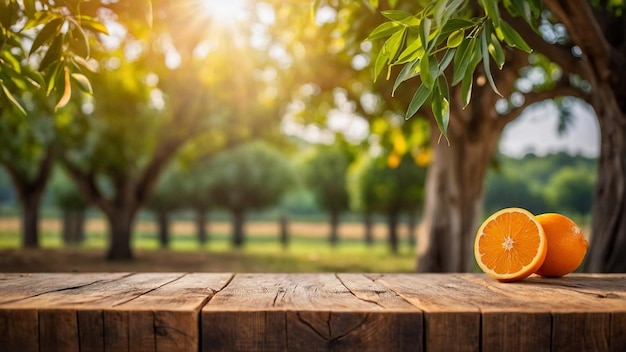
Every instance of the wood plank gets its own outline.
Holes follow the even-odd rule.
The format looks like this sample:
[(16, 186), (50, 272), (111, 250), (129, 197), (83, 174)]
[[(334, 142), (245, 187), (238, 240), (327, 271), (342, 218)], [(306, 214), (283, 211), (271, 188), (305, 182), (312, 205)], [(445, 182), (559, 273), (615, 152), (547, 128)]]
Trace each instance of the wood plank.
[(29, 347), (24, 350), (38, 350), (40, 344), (45, 349), (56, 344), (64, 345), (69, 349), (78, 344), (77, 336), (67, 328), (65, 323), (58, 323), (58, 321), (71, 323), (76, 316), (76, 312), (70, 313), (59, 310), (52, 304), (41, 304), (35, 303), (47, 301), (44, 297), (52, 295), (63, 295), (73, 290), (78, 290), (103, 283), (109, 280), (114, 281), (130, 274), (124, 273), (84, 274), (4, 274), (0, 275), (0, 346), (12, 346), (9, 350), (19, 349), (23, 346)]
[(570, 351), (574, 350), (581, 351), (610, 351), (610, 314), (606, 313), (572, 312), (560, 312), (553, 314), (552, 333), (552, 349), (555, 351)]
[(102, 310), (93, 311), (80, 309), (76, 311), (79, 329), (79, 341), (81, 349), (81, 352), (100, 352), (104, 351), (104, 318)]
[(77, 289), (109, 280), (115, 280), (132, 274), (124, 273), (109, 273), (87, 274), (55, 273), (36, 273), (34, 274), (0, 274), (0, 306), (12, 303), (17, 301), (34, 297), (55, 292), (60, 292)]
[(615, 312), (611, 314), (610, 337), (610, 351), (626, 351), (626, 312)]
[(0, 307), (0, 346), (8, 351), (39, 351), (39, 319), (37, 310), (27, 309), (4, 309)]
[(129, 346), (131, 351), (156, 350), (169, 351), (198, 350), (200, 337), (199, 324), (199, 313), (201, 308), (232, 279), (232, 274), (224, 273), (206, 273), (202, 274), (185, 274), (174, 281), (115, 307), (116, 310), (122, 310), (131, 312), (129, 319)]
[(39, 349), (41, 352), (50, 351), (57, 351), (78, 352), (80, 348), (78, 336), (78, 327), (76, 311), (65, 309), (43, 309), (39, 311)]
[(528, 304), (551, 314), (551, 345), (554, 350), (572, 348), (577, 345), (589, 350), (600, 351), (608, 351), (612, 340), (616, 340), (617, 345), (622, 337), (616, 334), (621, 332), (622, 326), (611, 326), (612, 316), (626, 313), (626, 300), (623, 295), (624, 281), (616, 275), (609, 280), (605, 277), (596, 277), (598, 282), (594, 285), (594, 276), (574, 275), (561, 278), (544, 278), (535, 276), (519, 282), (511, 283), (500, 283), (485, 276), (477, 275), (464, 275), (463, 278), (474, 283), (481, 284), (510, 298), (524, 301)]
[(573, 274), (557, 279), (547, 279), (534, 276), (517, 283), (501, 283), (482, 274), (262, 274), (210, 274), (156, 273), (148, 274), (0, 274), (0, 350), (134, 351), (175, 350), (356, 350), (507, 350), (573, 350), (626, 351), (626, 274)]
[(462, 288), (463, 282), (459, 279), (449, 275), (429, 274), (374, 274), (368, 276), (369, 278), (394, 292), (424, 312), (424, 340), (425, 350), (444, 351), (480, 351), (481, 314), (479, 309), (474, 305), (467, 302), (468, 296)]
[(388, 336), (386, 349), (396, 351), (424, 351), (424, 335), (423, 312), (411, 304), (396, 293), (392, 291), (362, 274), (338, 274), (337, 277), (350, 291), (354, 296), (362, 300), (373, 303), (382, 307), (387, 314), (379, 314), (378, 317), (381, 321), (377, 324), (368, 325), (375, 330), (362, 333), (365, 336), (374, 339), (379, 339), (378, 335)]
[[(236, 276), (226, 288), (220, 292), (202, 309), (202, 349), (206, 351), (221, 350), (291, 350), (305, 347), (311, 350), (352, 350), (359, 349), (384, 350), (398, 343), (398, 333), (391, 328), (387, 328), (383, 325), (391, 322), (393, 326), (410, 323), (419, 323), (421, 312), (413, 307), (405, 306), (412, 314), (399, 315), (387, 310), (384, 305), (360, 298), (350, 291), (335, 274), (241, 274)], [(421, 346), (416, 343), (414, 350), (420, 350)], [(355, 280), (353, 287), (358, 288), (359, 282)], [(399, 339), (405, 343), (406, 335)], [(346, 283), (351, 278), (345, 276)]]
[[(49, 278), (43, 277), (39, 280), (34, 281), (32, 285), (35, 289), (36, 295), (29, 294), (24, 290), (20, 299), (13, 299), (0, 305), (0, 309), (30, 309), (44, 311), (48, 309), (72, 311), (77, 323), (84, 322), (90, 322), (86, 325), (48, 324), (38, 323), (40, 337), (53, 339), (62, 337), (68, 340), (56, 340), (57, 345), (78, 346), (96, 349), (99, 345), (92, 336), (102, 336), (104, 350), (119, 351), (126, 351), (130, 349), (129, 338), (128, 311), (117, 314), (114, 310), (116, 306), (132, 300), (182, 276), (182, 274), (170, 273), (161, 274), (149, 273), (147, 274), (121, 274), (113, 275), (103, 274), (101, 279), (99, 275), (89, 274), (65, 274), (69, 277), (61, 277), (53, 275)], [(64, 288), (48, 282), (67, 278)], [(103, 324), (91, 324), (101, 318)], [(76, 310), (82, 310), (78, 321)], [(90, 337), (85, 341), (80, 341), (81, 337)], [(40, 340), (38, 344), (43, 344), (46, 340)], [(12, 287), (10, 292), (17, 292)], [(55, 320), (54, 316), (48, 318)]]

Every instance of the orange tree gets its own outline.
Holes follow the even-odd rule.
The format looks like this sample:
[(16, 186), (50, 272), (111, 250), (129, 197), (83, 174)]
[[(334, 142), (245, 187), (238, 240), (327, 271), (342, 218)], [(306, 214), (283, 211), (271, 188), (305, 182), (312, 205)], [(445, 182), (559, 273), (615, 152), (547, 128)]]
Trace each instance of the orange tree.
[[(41, 91), (21, 93), (15, 96), (23, 107), (19, 108), (15, 105), (10, 105), (0, 109), (0, 165), (4, 166), (7, 170), (17, 194), (22, 213), (22, 245), (26, 247), (39, 247), (39, 216), (40, 204), (51, 174), (54, 164), (58, 134), (60, 130), (55, 117), (54, 102)], [(23, 116), (20, 108), (29, 115)]]
[[(434, 138), (434, 162), (429, 172), (426, 217), (430, 229), (422, 242), (430, 245), (420, 247), (419, 271), (464, 271), (472, 269), (471, 242), (481, 214), (482, 182), (502, 128), (530, 104), (545, 99), (566, 96), (582, 97), (595, 108), (600, 122), (602, 139), (599, 175), (594, 208), (592, 243), (586, 269), (594, 271), (622, 271), (626, 262), (622, 260), (624, 247), (624, 200), (623, 183), (625, 168), (622, 161), (625, 151), (623, 121), (622, 75), (624, 55), (621, 37), (610, 28), (623, 28), (623, 2), (507, 1), (485, 0), (480, 2), (457, 1), (424, 2), (423, 7), (406, 12), (395, 10), (382, 12), (389, 20), (371, 33), (370, 39), (387, 37), (377, 59), (377, 71), (382, 71), (385, 66), (402, 68), (396, 82), (415, 81), (414, 97), (407, 110), (407, 118), (419, 111), (430, 115), (441, 131), (443, 143), (438, 143), (439, 135)], [(539, 71), (539, 79), (532, 81), (527, 74), (531, 68)], [(409, 90), (407, 83), (402, 89)]]
[(321, 144), (314, 147), (302, 161), (303, 165), (302, 170), (305, 182), (313, 194), (318, 206), (329, 214), (330, 228), (329, 241), (331, 245), (336, 245), (339, 241), (338, 229), (340, 221), (340, 216), (349, 209), (349, 198), (347, 186), (347, 179), (348, 169), (354, 158), (353, 153), (345, 146), (344, 142), (331, 145), (325, 145)]
[(425, 167), (418, 165), (410, 153), (406, 153), (400, 157), (399, 164), (392, 168), (388, 165), (388, 159), (384, 153), (376, 159), (367, 157), (358, 163), (359, 166), (350, 173), (356, 173), (355, 177), (356, 181), (348, 185), (351, 201), (355, 199), (358, 204), (357, 208), (369, 212), (381, 213), (387, 217), (389, 247), (394, 254), (398, 252), (399, 239), (397, 229), (401, 214), (416, 215), (423, 203), (424, 193), (424, 184), (426, 171)]
[(85, 4), (79, 1), (17, 0), (0, 1), (0, 135), (0, 163), (7, 168), (18, 194), (22, 211), (23, 246), (38, 247), (38, 230), (39, 204), (56, 155), (58, 134), (68, 125), (64, 123), (71, 111), (58, 110), (68, 104), (73, 92), (81, 91), (91, 92), (91, 86), (83, 72), (88, 71), (90, 66), (87, 61), (90, 57), (91, 47), (99, 35), (107, 33), (107, 29), (95, 15), (103, 5), (98, 0)]
[(295, 184), (295, 174), (287, 158), (276, 148), (265, 142), (252, 141), (218, 153), (210, 161), (210, 172), (204, 176), (209, 178), (211, 184), (208, 196), (212, 198), (215, 205), (228, 210), (232, 213), (232, 243), (234, 247), (240, 247), (244, 244), (245, 236), (244, 226), (246, 213), (252, 210), (262, 209), (278, 204), (287, 190)]
[[(105, 45), (97, 57), (100, 72), (90, 76), (94, 89), (94, 98), (82, 115), (75, 115), (75, 126), (85, 126), (66, 139), (63, 163), (87, 199), (104, 213), (109, 223), (110, 240), (107, 257), (111, 259), (125, 259), (133, 257), (130, 243), (133, 222), (138, 211), (146, 202), (156, 186), (159, 175), (182, 147), (196, 149), (194, 153), (201, 154), (273, 129), (260, 127), (271, 126), (266, 120), (275, 118), (275, 99), (265, 99), (258, 89), (261, 79), (255, 73), (257, 63), (265, 58), (263, 50), (255, 50), (245, 43), (241, 45), (226, 33), (216, 33), (208, 23), (215, 20), (202, 10), (200, 1), (152, 1), (154, 16), (151, 29), (127, 15), (111, 19), (105, 22), (122, 33)], [(129, 1), (110, 4), (116, 14), (127, 14)]]

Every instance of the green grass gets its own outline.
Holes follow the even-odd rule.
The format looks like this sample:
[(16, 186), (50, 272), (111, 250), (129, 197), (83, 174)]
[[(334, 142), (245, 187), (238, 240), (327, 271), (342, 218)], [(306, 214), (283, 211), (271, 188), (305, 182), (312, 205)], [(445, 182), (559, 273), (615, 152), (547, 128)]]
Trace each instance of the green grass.
[[(275, 236), (248, 235), (244, 247), (236, 250), (231, 247), (229, 234), (212, 233), (204, 246), (200, 246), (195, 237), (185, 234), (172, 234), (169, 250), (178, 253), (207, 253), (214, 261), (224, 258), (233, 262), (232, 271), (248, 270), (272, 272), (412, 272), (415, 262), (415, 250), (406, 243), (401, 243), (398, 254), (392, 254), (384, 241), (378, 241), (369, 247), (361, 241), (353, 239), (343, 239), (335, 246), (330, 246), (325, 238), (300, 237), (292, 236), (288, 248), (283, 248)], [(131, 243), (133, 250), (151, 252), (160, 249), (156, 234), (144, 232), (135, 232)], [(88, 250), (101, 249), (104, 253), (108, 239), (106, 234), (99, 232), (87, 233), (85, 242), (76, 248)], [(62, 240), (57, 232), (43, 231), (40, 237), (41, 248), (63, 248)], [(19, 233), (0, 229), (0, 248), (19, 248), (20, 243)]]

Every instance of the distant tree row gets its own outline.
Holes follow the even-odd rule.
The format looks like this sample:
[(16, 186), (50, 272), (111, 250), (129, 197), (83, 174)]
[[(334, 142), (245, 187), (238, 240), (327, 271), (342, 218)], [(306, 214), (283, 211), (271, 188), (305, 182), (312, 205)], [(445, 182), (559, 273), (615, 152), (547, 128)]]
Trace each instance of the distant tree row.
[[(373, 244), (372, 227), (373, 216), (377, 214), (388, 218), (388, 240), (391, 251), (397, 252), (399, 241), (397, 227), (401, 216), (406, 215), (410, 224), (410, 241), (414, 243), (416, 218), (423, 202), (425, 167), (417, 165), (411, 154), (405, 154), (394, 168), (390, 167), (384, 154), (372, 157), (362, 153), (358, 158), (347, 144), (320, 145), (312, 147), (293, 158), (266, 142), (255, 141), (221, 151), (209, 157), (202, 158), (188, 165), (183, 162), (172, 162), (164, 172), (144, 209), (154, 213), (157, 224), (159, 241), (162, 247), (168, 247), (170, 236), (170, 220), (173, 213), (182, 210), (191, 210), (195, 213), (198, 242), (203, 245), (207, 240), (207, 212), (216, 209), (229, 211), (232, 216), (232, 246), (241, 247), (245, 240), (245, 217), (248, 212), (277, 206), (288, 192), (300, 189), (313, 195), (318, 210), (327, 213), (330, 225), (329, 242), (335, 246), (339, 241), (338, 229), (341, 216), (349, 211), (362, 213), (364, 217), (364, 239), (367, 244)], [(84, 219), (88, 204), (73, 183), (61, 168), (54, 175), (47, 194), (49, 204), (62, 212), (63, 224), (63, 238), (68, 245), (78, 243), (84, 238), (83, 227)], [(2, 184), (2, 194), (9, 194), (11, 189)], [(283, 232), (286, 225), (286, 215), (281, 217)]]
[(563, 152), (540, 157), (530, 153), (521, 159), (500, 156), (497, 166), (490, 171), (485, 182), (485, 213), (491, 213), (502, 208), (512, 206), (523, 207), (536, 214), (547, 212), (558, 212), (579, 218), (589, 217), (591, 213), (596, 176), (597, 160), (580, 156), (573, 156)]

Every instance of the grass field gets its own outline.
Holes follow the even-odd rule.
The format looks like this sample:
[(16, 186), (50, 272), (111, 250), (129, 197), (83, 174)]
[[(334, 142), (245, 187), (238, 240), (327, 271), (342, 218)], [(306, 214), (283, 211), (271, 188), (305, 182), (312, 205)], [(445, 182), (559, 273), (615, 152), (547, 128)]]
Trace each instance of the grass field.
[(375, 243), (368, 247), (362, 242), (363, 228), (360, 223), (345, 223), (340, 226), (340, 243), (335, 247), (328, 245), (327, 236), (329, 229), (327, 224), (314, 222), (290, 223), (290, 245), (283, 249), (278, 240), (278, 224), (269, 222), (251, 222), (246, 225), (246, 244), (242, 249), (234, 250), (230, 245), (230, 225), (222, 222), (209, 224), (209, 242), (200, 247), (195, 237), (195, 229), (191, 222), (181, 221), (173, 223), (170, 249), (160, 250), (153, 222), (145, 221), (139, 222), (135, 227), (132, 246), (136, 255), (136, 260), (129, 262), (108, 262), (103, 259), (107, 243), (106, 224), (98, 219), (89, 220), (86, 227), (87, 239), (81, 246), (67, 248), (63, 246), (60, 235), (60, 222), (54, 219), (46, 219), (41, 222), (41, 249), (33, 250), (20, 249), (19, 220), (14, 218), (0, 219), (0, 271), (8, 272), (79, 271), (85, 272), (108, 271), (125, 271), (264, 272), (411, 272), (415, 263), (415, 250), (406, 242), (407, 230), (404, 225), (399, 228), (401, 243), (399, 254), (391, 254), (386, 243), (386, 226), (378, 223), (374, 228)]

